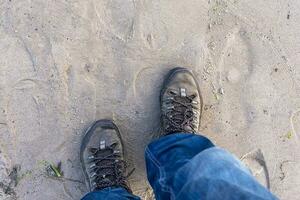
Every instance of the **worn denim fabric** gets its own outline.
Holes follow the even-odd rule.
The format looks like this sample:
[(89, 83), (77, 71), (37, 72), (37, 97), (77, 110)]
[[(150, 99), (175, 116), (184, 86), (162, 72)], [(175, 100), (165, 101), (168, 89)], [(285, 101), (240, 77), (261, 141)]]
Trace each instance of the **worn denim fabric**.
[[(225, 150), (215, 146), (210, 140), (205, 137), (199, 135), (184, 133), (176, 133), (161, 138), (149, 144), (145, 152), (146, 166), (149, 181), (154, 191), (157, 200), (167, 200), (171, 199), (184, 200), (269, 200), (278, 199), (256, 181), (247, 168), (235, 157)], [(119, 199), (140, 199), (129, 193), (124, 189), (120, 188), (108, 188), (103, 190), (90, 193), (83, 198), (83, 200), (93, 200), (108, 199), (112, 200)]]
[(82, 198), (82, 200), (140, 200), (140, 198), (129, 193), (128, 193), (126, 189), (122, 188), (105, 188), (105, 189), (92, 192), (89, 193)]

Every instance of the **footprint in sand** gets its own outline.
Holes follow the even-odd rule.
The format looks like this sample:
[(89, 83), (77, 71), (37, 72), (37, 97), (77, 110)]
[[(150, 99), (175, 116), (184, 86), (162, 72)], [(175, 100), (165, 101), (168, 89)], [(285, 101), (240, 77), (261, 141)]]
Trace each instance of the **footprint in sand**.
[(300, 110), (298, 110), (294, 112), (291, 116), (290, 120), (292, 132), (293, 135), (290, 136), (293, 136), (294, 135), (298, 143), (299, 141), (299, 134), (298, 134), (300, 130)]
[(268, 169), (265, 161), (264, 156), (261, 150), (259, 149), (258, 149), (248, 153), (241, 158), (242, 162), (249, 168), (253, 176), (255, 176), (258, 181), (262, 184), (268, 188), (270, 188), (270, 184), (269, 175)]

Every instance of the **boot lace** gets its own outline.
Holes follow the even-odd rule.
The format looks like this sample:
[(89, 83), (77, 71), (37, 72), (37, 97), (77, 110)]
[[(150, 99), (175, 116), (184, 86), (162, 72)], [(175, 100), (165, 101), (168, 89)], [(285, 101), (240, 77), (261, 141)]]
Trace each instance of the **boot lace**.
[(194, 100), (197, 96), (195, 94), (187, 96), (183, 96), (181, 95), (176, 91), (170, 90), (169, 92), (170, 96), (166, 100), (166, 104), (165, 102), (166, 108), (165, 117), (168, 122), (166, 126), (166, 130), (168, 133), (177, 132), (196, 132), (197, 125), (195, 124), (195, 120), (199, 114), (197, 106), (198, 102)]
[(126, 179), (133, 173), (134, 169), (127, 175), (125, 175), (127, 164), (122, 158), (121, 151), (115, 150), (118, 144), (114, 142), (112, 145), (108, 146), (103, 149), (97, 148), (90, 148), (89, 164), (90, 176), (92, 186), (92, 190), (100, 190), (109, 187), (116, 187), (120, 186), (126, 189), (131, 193), (130, 187), (129, 189)]

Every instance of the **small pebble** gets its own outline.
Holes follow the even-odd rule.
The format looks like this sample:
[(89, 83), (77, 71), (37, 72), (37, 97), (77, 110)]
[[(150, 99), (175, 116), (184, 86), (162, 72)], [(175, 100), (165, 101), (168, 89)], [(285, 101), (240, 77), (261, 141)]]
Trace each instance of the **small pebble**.
[(218, 91), (222, 96), (224, 93), (224, 89), (223, 88), (219, 88)]

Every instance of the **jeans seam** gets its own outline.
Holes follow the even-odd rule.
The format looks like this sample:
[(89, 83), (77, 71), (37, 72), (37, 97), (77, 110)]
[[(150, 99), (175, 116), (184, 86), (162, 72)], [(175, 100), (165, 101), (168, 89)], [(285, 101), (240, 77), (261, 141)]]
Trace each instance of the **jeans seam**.
[[(167, 183), (165, 181), (166, 178), (165, 178), (164, 179), (164, 184), (162, 188), (164, 188), (165, 193), (166, 192), (169, 192), (171, 195), (171, 199), (175, 199), (175, 193), (174, 195), (172, 188), (171, 190), (171, 186), (170, 188)], [(162, 171), (164, 175), (164, 177), (165, 177), (166, 177), (165, 173), (166, 174), (165, 170), (162, 170)]]
[(170, 189), (167, 185), (166, 187), (165, 181), (166, 177), (165, 173), (166, 174), (164, 170), (160, 167), (160, 163), (159, 162), (154, 156), (151, 152), (147, 146), (145, 153), (146, 151), (146, 155), (147, 153), (150, 160), (151, 160), (158, 169), (159, 171), (160, 177), (158, 181), (161, 187), (162, 191), (171, 193), (170, 190)]
[(153, 161), (154, 164), (159, 168), (160, 168), (160, 163), (154, 156), (151, 152), (147, 146), (146, 151), (147, 155), (148, 154), (151, 161)]
[[(166, 178), (165, 178), (164, 179), (164, 186), (163, 187), (165, 192), (169, 192), (171, 195), (171, 199), (175, 199), (175, 195), (171, 187), (169, 187), (167, 183), (165, 181)], [(162, 171), (164, 175), (164, 177), (165, 177), (167, 176), (164, 174), (166, 174), (165, 170), (162, 169)]]

